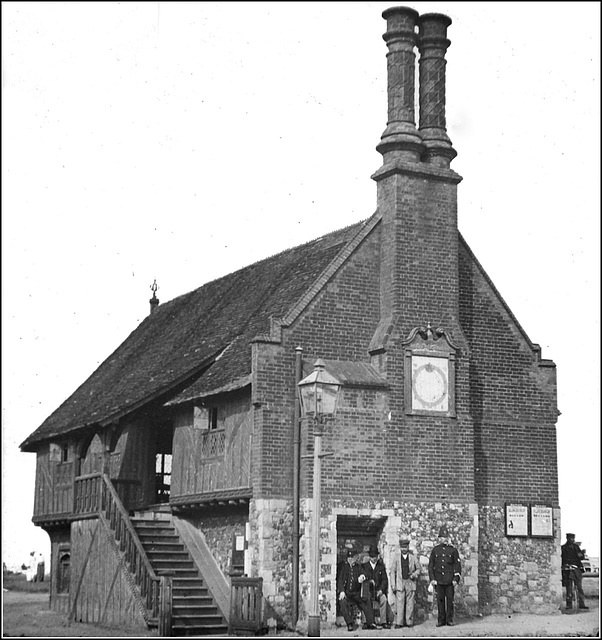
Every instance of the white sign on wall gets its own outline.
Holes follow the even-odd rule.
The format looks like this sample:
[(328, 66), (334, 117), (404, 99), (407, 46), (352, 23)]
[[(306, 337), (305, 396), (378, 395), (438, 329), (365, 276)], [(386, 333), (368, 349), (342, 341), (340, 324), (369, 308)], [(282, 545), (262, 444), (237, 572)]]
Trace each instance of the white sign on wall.
[(531, 535), (535, 537), (553, 537), (553, 508), (546, 505), (531, 505), (530, 514), (531, 512)]
[(525, 504), (506, 504), (506, 536), (528, 536), (528, 525), (529, 507)]

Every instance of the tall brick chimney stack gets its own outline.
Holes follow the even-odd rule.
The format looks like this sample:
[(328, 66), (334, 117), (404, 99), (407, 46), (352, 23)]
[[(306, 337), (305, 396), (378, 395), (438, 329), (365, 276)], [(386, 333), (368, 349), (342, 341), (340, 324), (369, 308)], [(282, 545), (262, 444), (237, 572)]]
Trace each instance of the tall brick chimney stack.
[[(445, 53), (450, 43), (447, 37), (447, 27), (452, 23), (448, 17), (440, 14), (420, 15), (409, 7), (393, 7), (382, 12), (388, 28), (383, 37), (387, 45), (388, 95), (388, 122), (377, 148), (383, 157), (383, 165), (371, 176), (377, 183), (377, 209), (381, 216), (380, 275), (380, 322), (368, 349), (373, 356), (387, 353), (390, 336), (396, 334), (404, 340), (414, 328), (430, 324), (445, 330), (458, 345), (463, 343), (459, 315), (459, 282), (457, 208), (457, 185), (463, 179), (449, 167), (456, 154), (446, 133), (445, 116)], [(415, 46), (420, 51), (420, 122), (417, 130), (414, 121), (414, 94), (416, 70)]]
[(439, 166), (449, 168), (451, 160), (457, 155), (446, 132), (446, 123), (445, 112), (446, 94), (445, 76), (446, 66), (445, 53), (451, 42), (447, 39), (447, 28), (452, 22), (450, 18), (441, 14), (431, 13), (420, 16), (418, 20), (419, 29), (418, 44), (420, 55), (419, 66), (420, 74), (419, 93), (420, 107), (419, 130), (426, 148), (424, 160)]
[[(388, 26), (384, 37), (387, 47), (389, 121), (377, 149), (383, 155), (383, 165), (371, 176), (377, 182), (377, 209), (380, 237), (380, 317), (368, 347), (371, 361), (388, 380), (390, 387), (388, 400), (389, 418), (387, 449), (396, 465), (408, 469), (417, 463), (410, 453), (436, 437), (452, 446), (463, 472), (451, 471), (447, 480), (435, 479), (442, 484), (441, 495), (463, 491), (472, 498), (475, 478), (464, 471), (474, 465), (472, 446), (474, 435), (469, 403), (470, 350), (460, 317), (460, 257), (457, 209), (457, 186), (463, 178), (449, 167), (455, 154), (445, 129), (445, 53), (449, 45), (446, 35), (451, 19), (437, 14), (418, 15), (407, 7), (394, 7), (382, 12)], [(411, 410), (411, 372), (406, 346), (420, 328), (430, 326), (454, 345), (454, 415), (416, 415)], [(419, 89), (420, 109), (418, 130), (413, 131), (415, 66), (420, 68)], [(434, 468), (445, 468), (443, 454), (439, 461), (430, 461)], [(413, 46), (418, 46), (420, 61), (415, 65)], [(414, 448), (399, 444), (411, 442)]]
[(384, 11), (382, 15), (387, 21), (387, 30), (383, 37), (389, 49), (387, 56), (388, 84), (388, 122), (377, 149), (385, 157), (385, 162), (396, 157), (415, 162), (419, 160), (424, 150), (421, 138), (416, 128), (415, 119), (415, 61), (416, 31), (418, 12), (408, 7), (393, 7)]

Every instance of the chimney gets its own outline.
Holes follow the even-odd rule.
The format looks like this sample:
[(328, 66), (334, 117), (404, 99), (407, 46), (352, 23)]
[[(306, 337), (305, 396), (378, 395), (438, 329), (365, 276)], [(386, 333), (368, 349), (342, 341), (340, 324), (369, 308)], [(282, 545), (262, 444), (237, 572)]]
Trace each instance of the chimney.
[(149, 301), (150, 305), (150, 315), (151, 313), (151, 316), (158, 306), (160, 301), (159, 300), (156, 296), (156, 292), (158, 289), (158, 287), (156, 283), (156, 278), (150, 288), (153, 292), (153, 296), (152, 297)]
[[(420, 15), (410, 7), (392, 7), (382, 13), (387, 23), (387, 30), (383, 37), (387, 45), (388, 93), (388, 124), (376, 149), (383, 155), (383, 165), (371, 176), (377, 183), (377, 210), (381, 217), (380, 266), (380, 323), (371, 341), (369, 352), (375, 357), (388, 351), (388, 344), (393, 334), (406, 338), (414, 328), (431, 324), (443, 329), (458, 343), (462, 343), (462, 331), (459, 321), (458, 231), (457, 224), (457, 185), (463, 179), (450, 168), (450, 162), (456, 154), (446, 133), (445, 122), (445, 52), (450, 43), (445, 35), (451, 19), (439, 14)], [(417, 130), (414, 123), (415, 45), (420, 51), (420, 122)]]
[(447, 39), (447, 28), (452, 22), (450, 18), (441, 14), (431, 13), (420, 16), (418, 23), (419, 27), (418, 44), (420, 55), (419, 65), (420, 77), (419, 97), (420, 105), (419, 131), (426, 148), (424, 156), (425, 161), (448, 169), (451, 161), (457, 155), (446, 132), (446, 120), (445, 116), (446, 90), (445, 78), (446, 64), (445, 53), (451, 42)]
[(382, 15), (387, 21), (387, 31), (383, 36), (388, 48), (387, 60), (388, 82), (388, 117), (387, 126), (376, 149), (384, 156), (385, 163), (395, 158), (415, 162), (419, 161), (424, 148), (415, 123), (415, 63), (416, 27), (419, 13), (409, 7), (393, 7), (384, 11)]

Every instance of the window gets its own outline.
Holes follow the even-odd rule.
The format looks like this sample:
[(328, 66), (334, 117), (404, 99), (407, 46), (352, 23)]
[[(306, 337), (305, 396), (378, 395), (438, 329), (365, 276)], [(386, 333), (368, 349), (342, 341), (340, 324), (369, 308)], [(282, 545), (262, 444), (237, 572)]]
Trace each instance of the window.
[(215, 431), (224, 427), (223, 415), (219, 408), (215, 406), (211, 407), (207, 407), (203, 405), (194, 406), (193, 419), (193, 428), (203, 431)]
[(62, 447), (61, 458), (61, 462), (68, 462), (69, 460), (69, 445), (65, 443)]
[(225, 423), (223, 413), (218, 407), (210, 407), (208, 410), (208, 430), (203, 436), (201, 451), (201, 455), (203, 459), (219, 458), (223, 457), (225, 448)]

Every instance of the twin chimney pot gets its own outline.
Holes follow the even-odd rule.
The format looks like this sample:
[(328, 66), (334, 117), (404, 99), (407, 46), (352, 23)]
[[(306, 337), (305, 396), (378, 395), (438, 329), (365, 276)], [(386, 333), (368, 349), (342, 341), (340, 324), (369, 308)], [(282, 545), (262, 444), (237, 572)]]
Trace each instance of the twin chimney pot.
[[(443, 168), (449, 168), (451, 160), (457, 155), (446, 132), (445, 105), (445, 54), (450, 42), (447, 38), (447, 29), (451, 22), (450, 18), (441, 14), (431, 13), (420, 16), (417, 11), (408, 7), (393, 7), (384, 11), (382, 15), (387, 22), (387, 30), (383, 37), (388, 47), (387, 61), (388, 77), (388, 122), (377, 149), (383, 156), (385, 165), (392, 161), (423, 162)], [(415, 102), (416, 46), (419, 52), (419, 126), (417, 130), (415, 118)]]

